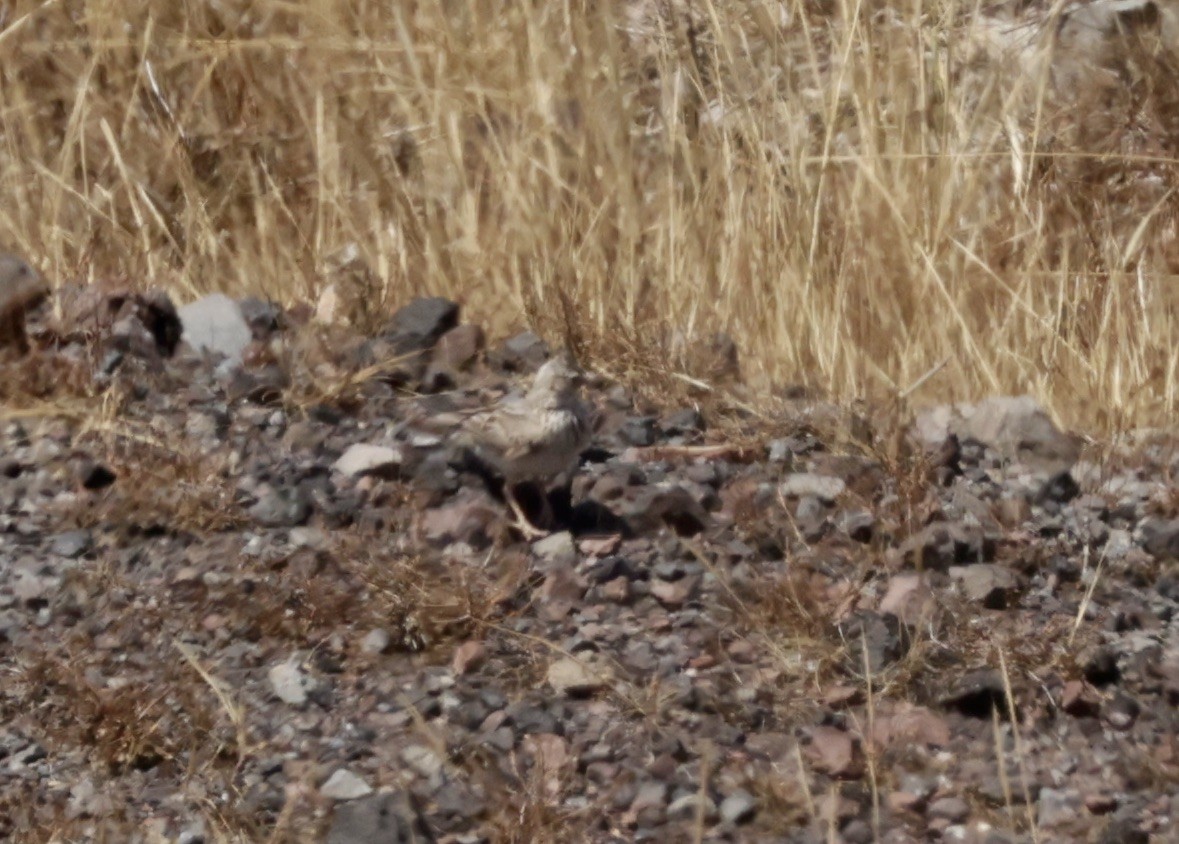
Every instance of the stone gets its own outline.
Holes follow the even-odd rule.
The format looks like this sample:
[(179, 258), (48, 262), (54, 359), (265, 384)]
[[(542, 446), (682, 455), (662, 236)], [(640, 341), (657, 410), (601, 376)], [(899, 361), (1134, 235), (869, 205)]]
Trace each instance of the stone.
[[(898, 712), (878, 714), (872, 726), (871, 737), (873, 744), (879, 749), (883, 750), (892, 747), (910, 747), (943, 748), (949, 746), (951, 738), (949, 725), (946, 719), (929, 709), (919, 706), (905, 707)], [(906, 791), (912, 790), (906, 786)]]
[(652, 446), (658, 439), (657, 420), (653, 417), (628, 417), (618, 429), (616, 433), (619, 439), (623, 444), (640, 448)]
[(921, 570), (945, 571), (953, 564), (989, 562), (993, 556), (995, 548), (994, 540), (979, 527), (963, 522), (940, 522), (929, 525), (907, 539), (900, 546), (901, 556), (905, 564)]
[(748, 823), (755, 818), (757, 811), (757, 800), (749, 792), (742, 789), (738, 789), (724, 798), (719, 808), (719, 814), (722, 821), (729, 824), (738, 825)]
[(921, 441), (931, 447), (941, 443), (952, 433), (962, 441), (974, 440), (988, 447), (1005, 459), (1017, 461), (1035, 470), (1051, 475), (1069, 470), (1079, 457), (1081, 442), (1079, 438), (1062, 433), (1042, 406), (1031, 396), (1001, 396), (988, 398), (975, 405), (942, 406), (918, 415), (914, 430)]
[(361, 778), (344, 767), (333, 772), (319, 789), (320, 795), (328, 799), (340, 801), (353, 800), (366, 797), (373, 793), (373, 789)]
[(249, 508), (249, 514), (254, 521), (261, 526), (270, 528), (293, 527), (303, 525), (310, 517), (313, 508), (308, 497), (300, 488), (271, 488), (264, 491), (255, 504)]
[(1007, 699), (1002, 675), (995, 669), (978, 669), (966, 673), (951, 685), (948, 691), (939, 700), (942, 706), (955, 709), (969, 716), (990, 719), (993, 708), (998, 708), (1001, 714), (1006, 718), (1007, 710)]
[(816, 770), (838, 779), (856, 779), (863, 774), (863, 759), (852, 736), (846, 732), (833, 727), (819, 726), (811, 730), (811, 741), (806, 750), (806, 754)]
[(253, 334), (238, 304), (232, 298), (220, 293), (213, 293), (179, 308), (178, 315), (182, 328), (182, 339), (198, 351), (221, 356), (233, 362), (240, 362), (245, 349), (253, 339)]
[(717, 815), (717, 806), (706, 794), (696, 792), (681, 796), (670, 803), (667, 808), (667, 816), (669, 820), (693, 820), (701, 816), (705, 823), (712, 823)]
[(449, 372), (459, 372), (467, 370), (473, 365), (485, 346), (485, 337), (481, 327), (471, 324), (463, 324), (452, 328), (440, 337), (434, 349), (431, 365)]
[(0, 352), (9, 351), (18, 355), (29, 351), (25, 325), (27, 312), (49, 295), (49, 288), (36, 272), (25, 261), (11, 254), (0, 254)]
[(875, 533), (876, 520), (872, 513), (863, 510), (843, 512), (836, 521), (836, 526), (855, 542), (870, 543)]
[(1017, 575), (1005, 567), (993, 564), (981, 563), (967, 566), (951, 566), (948, 571), (951, 580), (959, 584), (963, 594), (968, 600), (980, 604), (988, 609), (1007, 609), (1011, 604), (1020, 585)]
[(549, 733), (535, 733), (524, 737), (521, 743), (521, 749), (526, 758), (530, 759), (548, 797), (554, 798), (560, 795), (564, 778), (574, 760), (570, 757), (569, 744), (562, 737)]
[(315, 321), (327, 325), (346, 322), (345, 310), (342, 297), (337, 284), (328, 284), (321, 292), (316, 302), (314, 317)]
[(897, 616), (876, 613), (860, 609), (838, 624), (841, 637), (848, 643), (847, 658), (849, 669), (858, 674), (863, 672), (865, 651), (867, 655), (868, 669), (874, 676), (901, 658), (908, 649), (911, 637), (908, 629), (901, 624)]
[(376, 628), (368, 632), (362, 640), (360, 647), (362, 652), (371, 655), (379, 655), (387, 652), (391, 645), (391, 638), (389, 633), (385, 630), (381, 628)]
[(933, 592), (928, 583), (926, 574), (899, 574), (890, 578), (885, 594), (880, 601), (879, 613), (894, 615), (905, 624), (914, 625), (925, 617), (935, 602)]
[(420, 353), (433, 348), (440, 338), (458, 324), (459, 310), (458, 304), (442, 297), (415, 298), (396, 311), (381, 333), (384, 339), (390, 341), (398, 354)]
[(787, 476), (779, 486), (779, 491), (782, 496), (790, 498), (801, 498), (809, 496), (816, 498), (829, 505), (835, 502), (846, 490), (846, 482), (841, 478), (834, 476), (821, 475), (810, 473), (794, 473)]
[(707, 427), (703, 416), (697, 408), (684, 408), (667, 415), (662, 422), (661, 426), (668, 435), (682, 435), (696, 433), (705, 431)]
[(385, 446), (358, 443), (350, 446), (333, 465), (334, 470), (348, 477), (371, 476), (388, 479), (395, 479), (400, 475), (403, 459), (403, 455), (399, 450)]
[(956, 796), (947, 796), (935, 800), (929, 804), (926, 810), (926, 817), (942, 819), (954, 823), (961, 823), (969, 816), (970, 808), (966, 801)]
[(410, 745), (402, 749), (400, 756), (402, 761), (412, 770), (422, 777), (434, 781), (442, 773), (444, 766), (444, 760), (432, 749), (422, 745)]
[(75, 530), (59, 534), (54, 538), (50, 546), (50, 553), (68, 559), (76, 559), (90, 552), (93, 548), (93, 536), (89, 530)]
[(1073, 825), (1082, 815), (1083, 801), (1079, 792), (1071, 788), (1058, 789), (1050, 788), (1041, 788), (1037, 800), (1037, 822), (1040, 827), (1049, 828)]
[(490, 362), (495, 368), (510, 372), (529, 372), (537, 369), (552, 355), (548, 345), (534, 333), (526, 331), (507, 339), (489, 355)]
[(707, 529), (712, 521), (707, 511), (682, 487), (675, 485), (653, 485), (641, 489), (634, 498), (624, 503), (617, 514), (626, 521), (632, 532), (638, 535), (657, 532), (667, 527), (679, 536), (693, 536)]
[(1140, 524), (1137, 531), (1140, 543), (1145, 551), (1156, 559), (1170, 561), (1179, 559), (1179, 519), (1162, 520), (1152, 519)]
[(548, 568), (561, 568), (573, 565), (578, 559), (577, 549), (571, 533), (567, 531), (560, 531), (551, 534), (534, 542), (531, 547), (533, 555)]
[(669, 788), (666, 782), (655, 780), (648, 780), (640, 785), (630, 806), (632, 812), (637, 813), (653, 809), (663, 809), (666, 804)]
[(652, 580), (650, 586), (650, 594), (658, 600), (661, 604), (669, 609), (678, 609), (688, 602), (695, 596), (699, 582), (698, 577), (686, 577), (673, 581), (667, 581), (659, 579)]
[(609, 671), (603, 666), (597, 666), (580, 659), (563, 658), (551, 664), (546, 675), (547, 682), (556, 692), (572, 697), (583, 697), (606, 688), (609, 682)]
[(427, 510), (421, 515), (419, 523), (422, 538), (429, 544), (439, 548), (459, 541), (478, 551), (491, 545), (493, 536), (492, 527), (499, 519), (498, 513), (489, 506), (484, 498), (476, 496), (460, 496), (441, 507)]
[(268, 671), (268, 679), (275, 695), (281, 700), (291, 706), (301, 707), (307, 703), (309, 693), (316, 688), (316, 682), (310, 677), (295, 663), (291, 661), (286, 661), (274, 666)]
[(486, 647), (480, 640), (470, 640), (459, 645), (455, 650), (452, 660), (452, 669), (456, 675), (464, 675), (478, 670), (486, 662), (488, 654)]
[(237, 302), (242, 315), (250, 328), (254, 341), (265, 342), (281, 329), (284, 317), (282, 308), (274, 302), (253, 297), (248, 297)]
[(1100, 698), (1089, 685), (1079, 680), (1072, 680), (1065, 683), (1060, 693), (1060, 705), (1062, 710), (1076, 717), (1096, 717), (1100, 711)]

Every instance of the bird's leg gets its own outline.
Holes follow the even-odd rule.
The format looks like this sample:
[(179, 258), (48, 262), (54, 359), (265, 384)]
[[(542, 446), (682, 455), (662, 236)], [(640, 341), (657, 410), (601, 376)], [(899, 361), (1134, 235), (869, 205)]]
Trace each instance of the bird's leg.
[(514, 525), (519, 529), (526, 539), (530, 540), (543, 538), (550, 535), (549, 531), (539, 528), (530, 521), (516, 498), (513, 485), (505, 483), (504, 492), (505, 499), (513, 513), (515, 517)]

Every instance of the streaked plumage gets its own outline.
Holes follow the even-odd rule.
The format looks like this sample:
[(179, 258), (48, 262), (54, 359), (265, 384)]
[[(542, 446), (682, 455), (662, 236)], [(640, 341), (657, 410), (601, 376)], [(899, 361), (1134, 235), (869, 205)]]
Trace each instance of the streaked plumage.
[(506, 498), (526, 533), (544, 534), (524, 517), (512, 491), (514, 485), (527, 482), (545, 483), (575, 468), (579, 456), (592, 436), (591, 415), (577, 392), (582, 375), (568, 356), (560, 355), (545, 363), (538, 371), (532, 386), (524, 396), (514, 396), (503, 399), (493, 408), (475, 415), (466, 421), (460, 432), (460, 443), (469, 448), (477, 458), (504, 478)]

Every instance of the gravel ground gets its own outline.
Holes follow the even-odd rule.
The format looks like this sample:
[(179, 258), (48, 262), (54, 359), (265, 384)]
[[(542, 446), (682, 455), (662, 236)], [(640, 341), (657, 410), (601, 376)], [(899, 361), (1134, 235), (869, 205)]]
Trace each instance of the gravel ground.
[[(551, 535), (528, 543), (512, 528), (501, 488), (453, 443), (465, 415), (524, 385), (550, 350), (527, 333), (490, 347), (449, 301), (415, 300), (372, 339), (262, 304), (211, 297), (177, 312), (164, 297), (60, 290), (60, 318), (32, 322), (33, 356), (5, 365), (5, 407), (0, 425), (0, 839), (16, 841), (328, 841), (337, 844), (413, 841), (1172, 842), (1179, 809), (1179, 520), (1171, 480), (1178, 465), (1172, 432), (1141, 432), (1112, 444), (1063, 435), (1030, 399), (1002, 398), (918, 415), (841, 409), (798, 390), (757, 414), (722, 398), (652, 402), (598, 376), (584, 392), (596, 413), (595, 437), (569, 482), (518, 491), (531, 515), (552, 509)], [(731, 345), (715, 338), (699, 343), (714, 372), (736, 364)]]

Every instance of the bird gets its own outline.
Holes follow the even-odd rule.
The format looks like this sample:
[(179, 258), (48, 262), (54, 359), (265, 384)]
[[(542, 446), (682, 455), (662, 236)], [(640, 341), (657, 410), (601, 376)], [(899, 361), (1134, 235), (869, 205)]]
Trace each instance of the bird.
[(28, 351), (28, 343), (25, 331), (25, 313), (48, 295), (49, 288), (37, 273), (23, 260), (12, 254), (0, 253), (0, 351), (11, 346), (18, 355)]
[(549, 359), (537, 372), (530, 388), (525, 394), (505, 397), (494, 406), (467, 418), (459, 429), (457, 442), (503, 479), (505, 500), (516, 519), (516, 526), (528, 540), (547, 536), (548, 532), (529, 521), (515, 494), (515, 486), (530, 482), (546, 484), (556, 477), (570, 474), (592, 437), (592, 415), (578, 392), (585, 376), (568, 353), (563, 352)]

